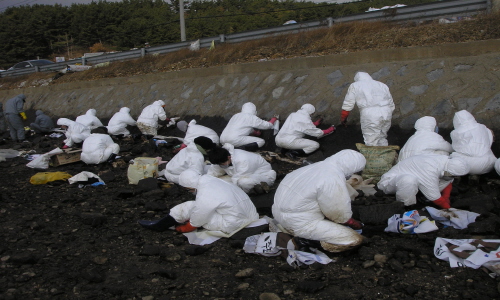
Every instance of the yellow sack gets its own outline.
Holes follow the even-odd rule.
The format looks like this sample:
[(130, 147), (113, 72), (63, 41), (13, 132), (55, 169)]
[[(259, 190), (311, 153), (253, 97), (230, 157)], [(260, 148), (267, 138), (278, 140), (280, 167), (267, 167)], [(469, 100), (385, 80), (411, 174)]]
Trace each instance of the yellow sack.
[(366, 164), (364, 169), (362, 172), (362, 179), (372, 179), (371, 183), (376, 184), (380, 180), (381, 176), (391, 169), (397, 161), (398, 154), (397, 154), (396, 150), (399, 150), (399, 146), (367, 146), (360, 143), (356, 143), (356, 146), (360, 152), (364, 156), (366, 160)]
[(47, 183), (53, 181), (62, 180), (66, 180), (72, 177), (72, 175), (71, 175), (66, 172), (39, 172), (41, 173), (37, 173), (30, 178), (30, 183), (34, 185), (46, 184)]

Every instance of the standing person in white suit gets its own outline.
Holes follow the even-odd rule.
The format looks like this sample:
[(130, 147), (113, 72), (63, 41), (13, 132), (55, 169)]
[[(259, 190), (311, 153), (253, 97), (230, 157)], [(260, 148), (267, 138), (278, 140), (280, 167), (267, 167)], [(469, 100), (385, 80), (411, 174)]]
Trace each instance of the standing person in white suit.
[(173, 152), (175, 153), (183, 149), (197, 137), (204, 136), (210, 138), (217, 146), (219, 143), (219, 137), (217, 133), (212, 129), (205, 126), (199, 125), (197, 124), (196, 120), (192, 119), (188, 124), (186, 121), (179, 121), (176, 125), (179, 130), (185, 132), (185, 136), (183, 142), (180, 147)]
[(269, 186), (273, 185), (276, 178), (276, 173), (271, 166), (261, 155), (243, 150), (235, 149), (233, 145), (229, 144), (225, 144), (223, 148), (217, 147), (211, 150), (208, 156), (210, 162), (213, 164), (211, 169), (208, 173), (217, 177), (226, 174), (230, 176), (232, 183), (238, 186), (247, 193), (253, 193), (261, 194), (269, 191)]
[(500, 158), (496, 160), (494, 167), (498, 175), (500, 175)]
[(175, 230), (179, 232), (190, 232), (202, 227), (208, 230), (215, 231), (220, 231), (229, 236), (235, 233), (249, 224), (259, 219), (259, 216), (254, 205), (248, 196), (241, 189), (234, 185), (218, 178), (208, 175), (200, 175), (196, 170), (186, 170), (181, 175), (179, 180), (182, 185), (189, 188), (196, 189), (196, 199), (193, 201), (187, 201), (172, 208), (168, 216), (158, 221), (139, 221), (140, 225), (146, 228), (158, 231), (163, 231), (173, 226), (176, 226)]
[(453, 151), (451, 144), (444, 140), (444, 138), (436, 132), (436, 121), (434, 117), (426, 116), (416, 120), (414, 127), (416, 130), (415, 134), (409, 138), (399, 153), (398, 161), (402, 161), (402, 160), (415, 155), (427, 154), (448, 155)]
[(493, 169), (496, 159), (496, 158), (491, 149), (494, 138), (492, 131), (484, 125), (477, 122), (472, 114), (465, 110), (463, 110), (455, 113), (453, 120), (454, 129), (450, 134), (452, 145), (454, 151), (451, 155), (451, 157), (459, 157), (465, 160), (468, 164), (470, 168), (469, 174), (474, 175), (479, 175), (487, 173)]
[(107, 161), (111, 163), (119, 152), (120, 148), (118, 144), (114, 143), (111, 137), (107, 134), (107, 130), (103, 127), (95, 130), (89, 137), (84, 140), (82, 147), (81, 160), (87, 164), (98, 164)]
[(168, 119), (167, 118), (164, 108), (165, 104), (163, 100), (157, 100), (152, 104), (145, 107), (142, 111), (140, 115), (137, 120), (137, 125), (141, 132), (145, 135), (149, 135), (153, 136), (157, 135), (158, 124), (158, 120), (164, 121)]
[(282, 153), (293, 159), (299, 156), (305, 156), (317, 150), (320, 146), (319, 142), (304, 138), (305, 134), (313, 137), (320, 138), (331, 133), (335, 132), (335, 127), (332, 126), (324, 130), (317, 128), (323, 119), (319, 119), (314, 122), (311, 120), (311, 116), (315, 111), (315, 107), (308, 103), (303, 105), (298, 111), (290, 114), (275, 138), (276, 145), (284, 149)]
[(65, 133), (66, 138), (64, 141), (65, 144), (62, 148), (64, 149), (69, 148), (76, 144), (82, 143), (86, 138), (90, 136), (91, 132), (90, 133), (90, 128), (84, 125), (66, 118), (61, 118), (57, 120), (57, 125), (61, 126), (62, 128), (66, 130)]
[(242, 107), (242, 111), (236, 114), (231, 118), (220, 136), (220, 142), (223, 144), (228, 143), (232, 144), (236, 148), (248, 151), (255, 152), (265, 144), (265, 140), (257, 137), (262, 133), (259, 130), (265, 130), (272, 129), (275, 122), (279, 118), (276, 114), (269, 122), (261, 119), (257, 116), (256, 106), (252, 102), (247, 102)]
[(363, 225), (352, 218), (351, 201), (350, 195), (346, 185), (346, 179), (351, 175), (364, 169), (366, 161), (363, 155), (353, 150), (343, 150), (320, 162), (300, 168), (288, 174), (281, 182), (276, 192), (272, 209), (273, 216), (286, 230), (296, 237), (300, 245), (301, 239), (319, 241), (322, 248), (331, 252), (339, 252), (351, 249), (361, 244), (364, 238), (354, 230), (362, 229)]
[(357, 72), (354, 78), (355, 82), (350, 85), (343, 103), (341, 115), (341, 124), (346, 125), (349, 114), (356, 103), (360, 111), (360, 120), (362, 133), (364, 138), (364, 142), (366, 146), (388, 146), (387, 133), (391, 125), (392, 113), (395, 108), (392, 96), (387, 85), (381, 82), (374, 80), (367, 72)]
[(469, 172), (469, 168), (467, 164), (463, 159), (450, 157), (445, 155), (428, 154), (412, 156), (399, 162), (383, 175), (377, 185), (380, 190), (387, 194), (396, 194), (396, 200), (403, 202), (405, 206), (416, 204), (416, 196), (419, 190), (425, 196), (428, 201), (441, 208), (446, 209), (450, 208), (450, 197), (452, 188), (453, 176), (461, 176), (465, 175)]
[(94, 109), (89, 109), (86, 113), (86, 114), (79, 116), (76, 118), (75, 122), (82, 124), (90, 128), (90, 130), (94, 129), (98, 127), (102, 127), (103, 125), (101, 121), (96, 117), (96, 110)]
[(203, 136), (197, 138), (185, 148), (180, 151), (168, 162), (163, 173), (163, 174), (168, 181), (179, 184), (179, 177), (181, 173), (188, 169), (194, 169), (200, 174), (206, 174), (208, 169), (205, 164), (205, 158), (208, 154), (207, 152), (214, 148), (215, 144), (208, 138)]
[(130, 134), (129, 130), (127, 130), (126, 126), (136, 126), (136, 121), (131, 117), (130, 113), (130, 109), (127, 107), (122, 107), (119, 112), (115, 113), (108, 123), (107, 129), (109, 134), (114, 135), (118, 135), (129, 136)]

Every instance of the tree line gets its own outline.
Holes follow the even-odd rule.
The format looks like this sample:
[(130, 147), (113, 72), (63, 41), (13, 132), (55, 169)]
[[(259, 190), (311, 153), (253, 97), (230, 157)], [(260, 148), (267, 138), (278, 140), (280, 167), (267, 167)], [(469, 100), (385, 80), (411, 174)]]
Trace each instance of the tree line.
[[(0, 66), (6, 68), (19, 61), (40, 58), (50, 58), (57, 54), (71, 56), (69, 49), (78, 48), (86, 50), (98, 43), (105, 45), (110, 49), (121, 51), (143, 46), (147, 41), (151, 46), (180, 42), (179, 9), (179, 0), (125, 0), (118, 2), (108, 2), (104, 0), (97, 0), (89, 4), (74, 4), (70, 6), (54, 5), (39, 5), (11, 7), (0, 13)], [(316, 3), (308, 1), (282, 0), (185, 0), (186, 35), (188, 40), (194, 40), (199, 38), (278, 26), (289, 20), (300, 22), (348, 15), (365, 12), (370, 7), (380, 7), (388, 5), (402, 4), (411, 5), (437, 1), (435, 0), (371, 0), (340, 4)]]

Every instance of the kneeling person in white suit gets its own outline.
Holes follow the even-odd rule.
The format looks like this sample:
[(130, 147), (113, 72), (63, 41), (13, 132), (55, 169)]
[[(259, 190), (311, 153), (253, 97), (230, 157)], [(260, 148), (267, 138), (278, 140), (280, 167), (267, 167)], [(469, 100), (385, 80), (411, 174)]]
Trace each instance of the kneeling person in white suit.
[(236, 149), (230, 144), (225, 144), (223, 148), (217, 147), (210, 151), (208, 156), (209, 160), (213, 165), (209, 173), (217, 177), (226, 174), (231, 177), (231, 181), (247, 193), (254, 193), (260, 194), (269, 190), (269, 186), (273, 185), (276, 178), (276, 173), (271, 166), (261, 155), (243, 150)]
[(108, 161), (110, 162), (114, 160), (120, 149), (119, 145), (115, 143), (112, 139), (106, 132), (105, 126), (101, 128), (97, 129), (93, 132), (103, 132), (101, 133), (92, 133), (83, 143), (81, 156), (81, 160), (87, 164), (97, 164)]
[[(221, 179), (208, 175), (200, 175), (196, 170), (187, 170), (181, 174), (179, 181), (183, 186), (196, 189), (196, 199), (193, 201), (187, 201), (172, 208), (168, 216), (158, 221), (139, 221), (139, 224), (146, 228), (158, 231), (163, 231), (175, 225), (177, 232), (190, 232), (202, 227), (208, 230), (215, 231), (221, 231), (227, 235), (231, 235), (260, 218), (254, 205), (248, 196), (238, 187)], [(183, 223), (184, 225), (176, 226)]]
[(296, 237), (320, 242), (321, 247), (326, 251), (339, 252), (351, 249), (361, 244), (363, 240), (362, 236), (355, 231), (364, 227), (361, 223), (352, 218), (351, 201), (350, 195), (346, 185), (346, 178), (355, 173), (364, 169), (366, 161), (363, 155), (353, 150), (343, 150), (320, 162), (300, 168), (288, 174), (280, 184), (276, 192), (272, 209), (273, 216), (286, 230)]

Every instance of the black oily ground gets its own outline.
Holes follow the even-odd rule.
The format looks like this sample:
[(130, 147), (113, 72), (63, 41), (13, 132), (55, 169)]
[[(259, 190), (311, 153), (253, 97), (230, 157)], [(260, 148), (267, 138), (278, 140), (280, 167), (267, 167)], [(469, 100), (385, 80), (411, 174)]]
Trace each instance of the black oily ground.
[[(165, 161), (172, 157), (171, 148), (176, 142), (158, 147), (139, 137), (133, 140), (117, 140), (121, 147), (121, 158), (114, 164), (86, 165), (81, 162), (49, 168), (49, 172), (60, 171), (74, 175), (85, 170), (97, 174), (106, 182), (105, 186), (80, 188), (63, 182), (41, 185), (30, 185), (29, 178), (38, 172), (25, 166), (27, 161), (20, 157), (0, 162), (0, 299), (279, 299), (387, 299), (500, 299), (499, 281), (490, 277), (483, 269), (451, 268), (448, 263), (434, 257), (433, 248), (436, 237), (453, 238), (498, 238), (500, 204), (498, 200), (499, 178), (494, 174), (488, 174), (473, 182), (464, 177), (455, 186), (452, 196), (452, 205), (481, 213), (477, 221), (464, 230), (441, 227), (439, 231), (425, 234), (407, 235), (383, 232), (387, 218), (375, 217), (385, 213), (406, 211), (392, 196), (380, 195), (369, 197), (360, 197), (353, 202), (353, 211), (366, 225), (364, 230), (365, 242), (360, 248), (347, 252), (327, 255), (335, 261), (327, 265), (315, 264), (294, 269), (281, 257), (265, 257), (245, 253), (242, 249), (245, 238), (268, 228), (246, 229), (229, 239), (222, 239), (210, 245), (200, 246), (190, 245), (184, 236), (173, 231), (159, 233), (141, 228), (136, 221), (142, 219), (155, 219), (166, 215), (171, 207), (193, 198), (185, 188), (162, 184), (138, 186), (129, 185), (127, 179), (127, 161), (138, 156), (161, 156)], [(322, 148), (310, 160), (320, 160), (344, 148), (355, 149), (354, 143), (362, 141), (361, 134), (353, 125), (322, 139)], [(251, 197), (261, 215), (271, 216), (273, 194), (280, 180), (299, 166), (275, 160), (272, 165), (279, 175), (269, 194)], [(26, 147), (44, 153), (62, 144), (62, 140), (36, 137), (27, 137), (32, 142)], [(402, 145), (411, 133), (392, 128), (389, 134), (389, 144)], [(220, 120), (202, 119), (199, 124), (213, 127), (220, 134)], [(265, 150), (275, 151), (270, 132), (263, 132), (268, 142)], [(159, 134), (181, 136), (177, 129), (162, 129)], [(5, 141), (1, 148), (17, 148), (9, 141)], [(421, 209), (424, 205), (418, 204), (413, 209)], [(242, 276), (236, 274), (247, 269)]]

